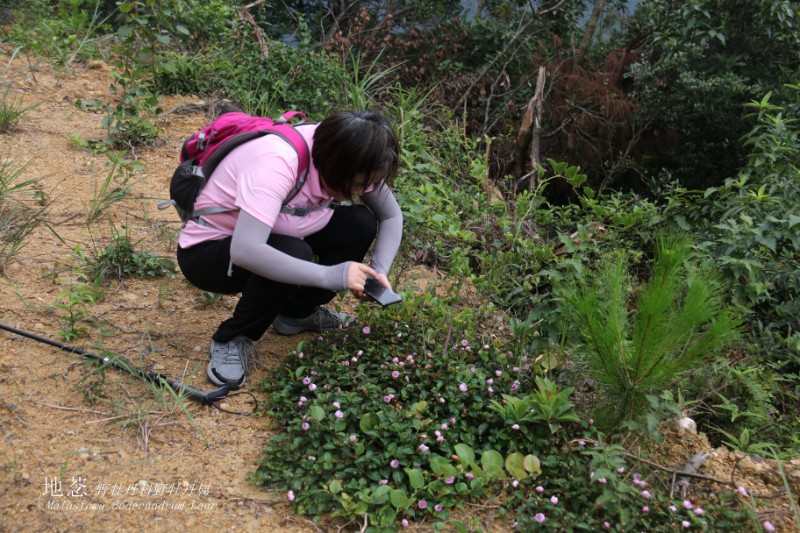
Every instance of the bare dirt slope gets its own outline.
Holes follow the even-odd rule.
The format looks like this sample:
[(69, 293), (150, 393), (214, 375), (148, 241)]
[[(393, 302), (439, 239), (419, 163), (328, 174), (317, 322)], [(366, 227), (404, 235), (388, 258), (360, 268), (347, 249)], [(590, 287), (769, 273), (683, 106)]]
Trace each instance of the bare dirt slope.
[[(189, 401), (177, 404), (172, 397), (115, 370), (106, 370), (104, 379), (89, 375), (80, 356), (4, 332), (0, 334), (0, 473), (0, 531), (61, 531), (212, 530), (313, 531), (304, 520), (292, 517), (283, 495), (273, 495), (248, 484), (247, 476), (271, 432), (266, 417), (238, 417)], [(99, 182), (107, 176), (107, 156), (76, 148), (68, 137), (104, 138), (100, 113), (76, 109), (76, 100), (108, 99), (109, 78), (106, 66), (74, 67), (59, 74), (40, 62), (18, 58), (9, 69), (12, 95), (38, 107), (24, 115), (17, 130), (0, 136), (0, 158), (17, 166), (28, 164), (21, 179), (41, 178), (44, 194), (53, 202), (47, 217), (53, 231), (40, 225), (0, 279), (0, 322), (54, 340), (63, 326), (63, 311), (52, 308), (69, 288), (77, 245), (90, 256), (109, 244), (111, 232), (125, 228), (140, 250), (174, 257), (174, 240), (168, 236), (179, 228), (174, 211), (156, 211), (156, 199), (132, 199), (113, 206), (93, 224), (86, 224), (86, 208)], [(101, 338), (97, 331), (72, 343), (94, 351), (98, 344), (147, 368), (207, 391), (212, 389), (205, 375), (208, 339), (216, 324), (229, 314), (236, 300), (226, 297), (204, 308), (195, 301), (201, 294), (178, 275), (169, 279), (112, 281), (102, 302), (89, 307), (93, 321), (112, 335)], [(165, 118), (159, 143), (134, 154), (146, 167), (134, 190), (141, 197), (166, 198), (168, 182), (182, 138), (205, 122), (205, 115), (168, 113)], [(281, 337), (270, 332), (257, 345), (263, 363), (249, 384), (263, 378), (265, 369), (276, 365), (300, 339)], [(183, 98), (164, 99), (166, 111), (184, 102)], [(249, 405), (231, 400), (230, 409), (249, 409)]]
[[(236, 416), (190, 401), (177, 403), (172, 396), (112, 368), (102, 378), (84, 369), (85, 357), (0, 331), (0, 531), (252, 531), (314, 531), (318, 527), (291, 514), (285, 495), (267, 492), (248, 483), (248, 475), (272, 431), (266, 416)], [(168, 112), (192, 99), (164, 97), (160, 142), (132, 154), (145, 168), (133, 190), (139, 197), (116, 204), (94, 223), (86, 224), (86, 209), (107, 172), (107, 156), (76, 147), (69, 137), (104, 138), (100, 112), (76, 108), (76, 100), (110, 99), (108, 69), (104, 64), (56, 70), (38, 60), (16, 57), (0, 81), (11, 86), (10, 95), (39, 106), (25, 114), (16, 130), (0, 136), (0, 161), (26, 166), (23, 179), (41, 178), (42, 192), (52, 203), (47, 216), (50, 227), (40, 225), (0, 279), (0, 322), (53, 340), (64, 327), (63, 310), (56, 308), (75, 279), (76, 246), (89, 256), (108, 246), (112, 232), (125, 228), (138, 249), (173, 257), (178, 220), (173, 211), (156, 211), (157, 200), (167, 197), (167, 186), (182, 139), (207, 121), (205, 115)], [(71, 343), (95, 351), (101, 346), (144, 367), (205, 390), (212, 389), (205, 376), (208, 337), (219, 322), (228, 316), (236, 300), (227, 296), (207, 306), (197, 303), (202, 294), (178, 276), (109, 283), (103, 300), (88, 307), (93, 323), (111, 334), (102, 337), (97, 329)], [(712, 454), (701, 473), (733, 482), (769, 499), (760, 514), (784, 531), (794, 531), (782, 480), (775, 463), (759, 462), (724, 449), (712, 449), (702, 437), (683, 434), (669, 438), (658, 456), (663, 464), (675, 469), (700, 450)], [(260, 381), (303, 338), (278, 336), (271, 331), (255, 345), (263, 360), (248, 385)], [(800, 492), (800, 460), (783, 465), (797, 496)], [(485, 531), (502, 531), (502, 527), (486, 516), (477, 521)], [(247, 410), (248, 404), (231, 399), (227, 408)], [(8, 64), (10, 50), (0, 50), (0, 63)]]

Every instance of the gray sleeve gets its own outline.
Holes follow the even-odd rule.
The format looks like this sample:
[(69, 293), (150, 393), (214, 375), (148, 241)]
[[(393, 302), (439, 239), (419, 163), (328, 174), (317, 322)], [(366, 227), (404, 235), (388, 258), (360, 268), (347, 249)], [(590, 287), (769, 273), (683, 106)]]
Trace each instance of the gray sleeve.
[(331, 266), (325, 266), (295, 258), (268, 245), (267, 241), (272, 228), (241, 209), (235, 226), (230, 251), (233, 264), (268, 279), (284, 283), (324, 288), (335, 291), (346, 289), (349, 262)]
[(403, 228), (403, 216), (398, 202), (387, 185), (383, 182), (370, 193), (364, 194), (361, 198), (365, 205), (370, 208), (377, 217), (380, 222), (372, 257), (372, 267), (380, 273), (384, 274), (388, 273), (401, 243)]

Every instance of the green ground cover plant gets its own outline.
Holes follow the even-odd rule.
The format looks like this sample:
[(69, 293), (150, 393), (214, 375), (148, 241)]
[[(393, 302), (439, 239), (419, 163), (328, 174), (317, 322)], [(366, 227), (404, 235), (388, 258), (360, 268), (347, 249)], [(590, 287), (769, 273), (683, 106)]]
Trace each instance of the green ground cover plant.
[(544, 367), (529, 364), (506, 342), (478, 327), (486, 318), (481, 309), (454, 310), (455, 302), (424, 295), (383, 310), (360, 307), (359, 326), (304, 342), (261, 384), (268, 396), (263, 406), (281, 431), (267, 444), (252, 481), (284, 494), (298, 512), (319, 520), (328, 515), (365, 531), (393, 531), (413, 521), (441, 530), (448, 525), (465, 532), (467, 527), (453, 516), (469, 502), (494, 499), (521, 531), (545, 527), (552, 530), (611, 529), (621, 531), (636, 527), (668, 527), (688, 520), (691, 524), (728, 524), (747, 513), (735, 496), (705, 503), (699, 512), (689, 512), (673, 499), (631, 472), (620, 447), (606, 446), (592, 419), (581, 419), (570, 399), (574, 391), (545, 376)]

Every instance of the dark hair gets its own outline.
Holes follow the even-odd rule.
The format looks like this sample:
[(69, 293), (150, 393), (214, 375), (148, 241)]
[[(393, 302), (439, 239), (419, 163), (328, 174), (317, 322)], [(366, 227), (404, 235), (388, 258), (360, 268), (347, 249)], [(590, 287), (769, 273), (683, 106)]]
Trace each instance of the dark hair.
[(313, 162), (325, 184), (332, 190), (342, 193), (348, 197), (352, 197), (354, 187), (361, 185), (365, 187), (383, 181), (390, 185), (397, 172), (399, 161), (399, 144), (395, 134), (388, 120), (378, 113), (363, 110), (338, 112), (324, 120), (316, 127), (312, 151)]

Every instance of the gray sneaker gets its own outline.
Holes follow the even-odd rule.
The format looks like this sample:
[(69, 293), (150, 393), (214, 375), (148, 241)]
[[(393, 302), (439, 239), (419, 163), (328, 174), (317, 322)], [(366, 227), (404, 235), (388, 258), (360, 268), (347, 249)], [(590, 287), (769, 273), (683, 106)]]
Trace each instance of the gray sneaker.
[(292, 318), (281, 315), (278, 315), (273, 322), (273, 326), (277, 333), (284, 335), (291, 335), (306, 331), (322, 332), (339, 329), (347, 327), (354, 321), (353, 317), (344, 313), (337, 313), (319, 305), (312, 314), (303, 318)]
[(208, 365), (207, 375), (212, 382), (219, 386), (227, 385), (233, 388), (239, 388), (243, 386), (245, 381), (245, 376), (255, 364), (256, 352), (250, 339), (241, 335), (225, 343), (212, 341), (210, 348), (210, 361)]

